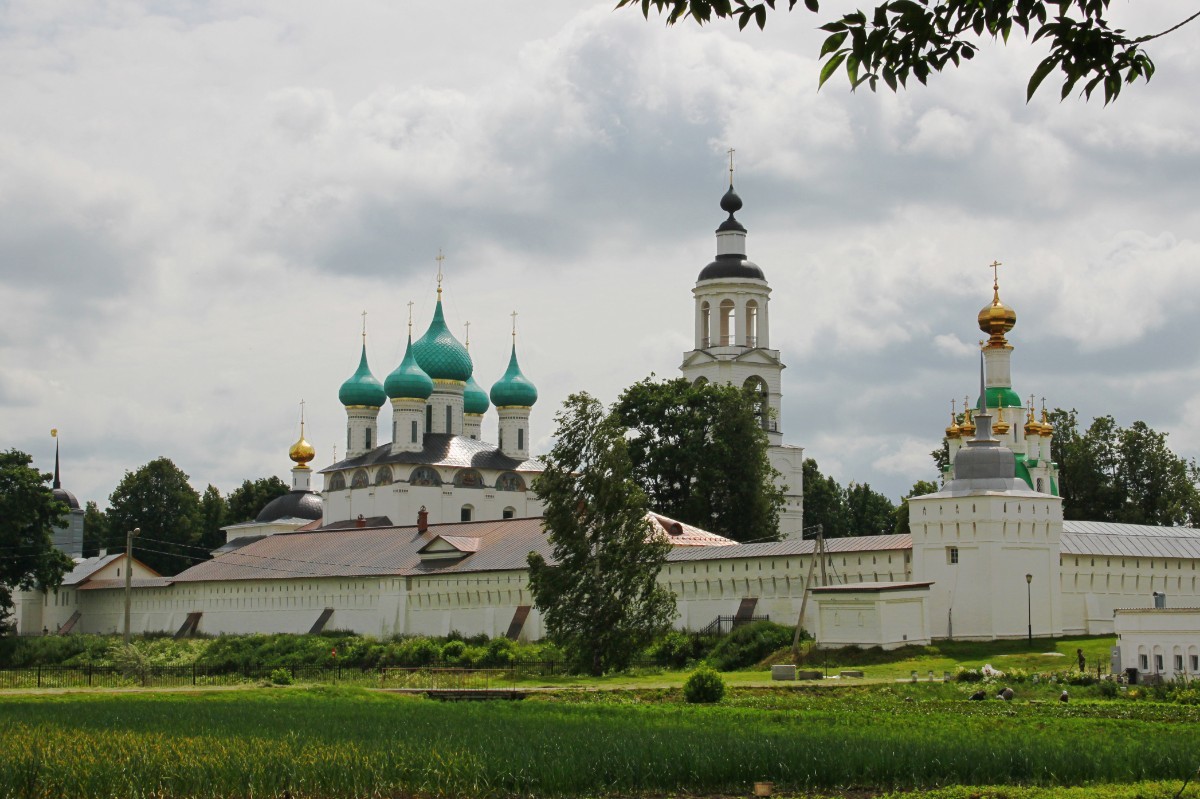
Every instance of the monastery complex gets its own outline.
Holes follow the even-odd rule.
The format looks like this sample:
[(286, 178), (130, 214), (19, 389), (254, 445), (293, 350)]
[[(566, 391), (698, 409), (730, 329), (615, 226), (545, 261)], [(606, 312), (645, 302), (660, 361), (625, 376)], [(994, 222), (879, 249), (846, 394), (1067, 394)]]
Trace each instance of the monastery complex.
[[(679, 629), (702, 630), (721, 617), (768, 616), (779, 623), (804, 625), (822, 645), (900, 646), (945, 638), (987, 639), (1113, 633), (1115, 610), (1152, 608), (1155, 593), (1170, 596), (1172, 606), (1199, 605), (1200, 530), (1064, 520), (1048, 419), (1022, 400), (1013, 385), (1011, 333), (1017, 314), (1001, 301), (998, 283), (975, 321), (987, 336), (976, 395), (944, 431), (951, 452), (940, 492), (910, 499), (910, 533), (818, 541), (803, 537), (802, 448), (784, 443), (781, 352), (770, 347), (770, 287), (764, 270), (747, 258), (747, 229), (735, 218), (743, 203), (731, 186), (719, 203), (727, 217), (716, 230), (716, 255), (693, 284), (694, 349), (684, 354), (680, 372), (690, 380), (726, 382), (750, 388), (760, 397), (761, 419), (786, 498), (779, 542), (741, 544), (652, 513), (649, 526), (674, 544), (659, 580), (677, 595)], [(292, 449), (292, 491), (269, 504), (254, 522), (227, 527), (228, 542), (209, 559), (173, 577), (162, 577), (121, 554), (82, 559), (57, 592), (27, 592), (17, 597), (20, 630), (109, 633), (122, 629), (125, 569), (133, 569), (132, 627), (135, 632), (209, 633), (292, 632), (344, 629), (378, 636), (463, 633), (537, 640), (545, 631), (528, 589), (527, 553), (551, 554), (531, 484), (543, 467), (530, 447), (530, 416), (539, 394), (519, 363), (516, 329), (507, 372), (486, 392), (476, 383), (470, 351), (445, 325), (440, 271), (437, 303), (427, 331), (414, 342), (411, 330), (403, 360), (380, 382), (369, 367), (365, 331), (358, 368), (339, 389), (347, 425), (346, 457), (319, 471), (323, 487), (314, 489), (313, 450), (302, 434)], [(494, 410), (500, 425), (496, 444), (480, 441), (481, 419)], [(82, 516), (77, 500), (61, 487), (56, 463), (55, 489), (72, 508), (72, 525)], [(1179, 664), (1191, 663), (1196, 646), (1178, 643)], [(390, 425), (379, 419), (388, 405)]]

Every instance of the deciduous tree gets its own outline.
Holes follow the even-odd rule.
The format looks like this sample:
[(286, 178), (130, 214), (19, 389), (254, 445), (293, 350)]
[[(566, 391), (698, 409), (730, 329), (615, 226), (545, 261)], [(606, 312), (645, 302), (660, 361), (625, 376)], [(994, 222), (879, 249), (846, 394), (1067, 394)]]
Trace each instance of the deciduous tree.
[(895, 508), (893, 533), (898, 534), (906, 534), (910, 533), (909, 518), (909, 498), (935, 493), (940, 489), (937, 484), (929, 481), (921, 480), (914, 483), (907, 495), (901, 500), (900, 505)]
[(63, 575), (73, 567), (72, 559), (52, 546), (53, 529), (65, 524), (66, 505), (55, 499), (49, 484), (52, 476), (48, 473), (39, 473), (32, 465), (32, 459), (28, 454), (14, 449), (0, 453), (0, 552), (4, 553), (0, 560), (0, 626), (4, 626), (12, 608), (12, 591), (39, 588), (54, 588), (61, 584)]
[(674, 596), (656, 581), (671, 545), (653, 534), (647, 519), (647, 497), (635, 480), (624, 427), (595, 398), (583, 393), (570, 396), (556, 416), (556, 443), (545, 458), (545, 468), (532, 487), (544, 506), (544, 518), (552, 554), (550, 564), (537, 552), (529, 553), (530, 585), (536, 607), (541, 611), (549, 637), (566, 651), (575, 668), (595, 675), (624, 668), (652, 639), (668, 627), (676, 612)]
[(290, 492), (286, 483), (276, 476), (271, 476), (254, 480), (246, 480), (237, 488), (229, 494), (227, 499), (228, 511), (224, 524), (232, 524), (253, 521), (266, 505), (276, 498)]
[(756, 412), (755, 397), (741, 388), (711, 383), (696, 385), (683, 378), (661, 381), (648, 378), (625, 389), (614, 407), (616, 422), (629, 430), (628, 445), (634, 478), (647, 495), (652, 510), (738, 541), (776, 540), (784, 493), (774, 483), (778, 475), (767, 458), (768, 442)]
[[(1087, 99), (1099, 88), (1107, 103), (1117, 97), (1123, 85), (1150, 78), (1156, 69), (1143, 44), (1172, 32), (1200, 16), (1197, 11), (1166, 30), (1136, 36), (1113, 26), (1108, 21), (1109, 0), (1064, 0), (1058, 3), (1041, 0), (883, 0), (870, 11), (849, 10), (819, 26), (829, 34), (821, 47), (820, 85), (842, 67), (853, 89), (865, 84), (874, 91), (880, 81), (895, 92), (911, 77), (924, 84), (932, 73), (970, 61), (978, 51), (980, 39), (1007, 41), (1015, 29), (1050, 51), (1035, 69), (1025, 88), (1028, 99), (1052, 72), (1060, 73), (1062, 99), (1077, 89)], [(666, 15), (668, 25), (689, 17), (702, 25), (714, 17), (736, 19), (741, 28), (752, 22), (762, 29), (776, 0), (618, 0), (617, 7), (636, 6), (648, 17), (651, 7)], [(806, 9), (819, 13), (819, 0), (803, 0)], [(797, 5), (797, 0), (785, 0), (789, 11)]]
[(109, 536), (109, 527), (107, 517), (104, 511), (100, 509), (95, 501), (87, 501), (85, 507), (83, 553), (85, 557), (92, 557), (98, 555), (100, 549), (108, 546)]
[(126, 533), (133, 528), (141, 528), (140, 538), (135, 541), (135, 557), (162, 574), (173, 575), (206, 556), (200, 547), (201, 523), (199, 496), (189, 483), (187, 476), (169, 458), (161, 457), (148, 463), (134, 472), (127, 472), (110, 497), (108, 516), (110, 528), (109, 550), (124, 550)]

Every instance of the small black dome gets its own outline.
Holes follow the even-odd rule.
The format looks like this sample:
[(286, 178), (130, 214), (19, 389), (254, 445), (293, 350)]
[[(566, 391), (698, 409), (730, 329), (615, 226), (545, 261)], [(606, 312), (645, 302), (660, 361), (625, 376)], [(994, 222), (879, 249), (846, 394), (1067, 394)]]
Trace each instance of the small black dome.
[(741, 255), (721, 255), (703, 269), (699, 275), (698, 281), (728, 278), (736, 278), (765, 280), (765, 276), (761, 268)]
[(294, 490), (273, 500), (265, 506), (255, 519), (255, 523), (264, 523), (277, 521), (282, 519), (295, 518), (314, 520), (322, 518), (322, 509), (319, 495), (315, 492)]
[(60, 487), (52, 489), (54, 499), (64, 503), (72, 510), (80, 510), (80, 505), (77, 499), (72, 493), (65, 489)]
[(731, 184), (729, 189), (723, 196), (720, 202), (720, 206), (723, 210), (732, 215), (743, 207), (743, 202), (740, 197), (735, 191)]

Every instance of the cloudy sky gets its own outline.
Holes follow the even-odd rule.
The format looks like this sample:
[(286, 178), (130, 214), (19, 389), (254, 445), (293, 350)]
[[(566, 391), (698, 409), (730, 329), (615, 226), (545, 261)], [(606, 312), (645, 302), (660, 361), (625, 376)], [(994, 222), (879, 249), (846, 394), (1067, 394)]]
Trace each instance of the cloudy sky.
[[(1105, 413), (1165, 430), (1178, 453), (1200, 456), (1200, 371), (1195, 324), (1200, 308), (1200, 105), (1200, 22), (1153, 44), (1156, 78), (1127, 89), (1115, 106), (1058, 99), (1052, 81), (1027, 105), (1023, 86), (1041, 54), (1015, 37), (1008, 49), (988, 45), (969, 66), (898, 94), (850, 93), (840, 76), (817, 92), (818, 17), (803, 11), (774, 15), (765, 32), (663, 23), (587, 0), (397, 3), (388, 1), (61, 2), (15, 0), (0, 5), (0, 447), (30, 451), (45, 470), (53, 466), (52, 426), (61, 430), (66, 487), (103, 505), (125, 471), (168, 455), (202, 488), (287, 471), (302, 398), (322, 466), (346, 438), (336, 389), (357, 365), (362, 310), (367, 311), (370, 366), (381, 380), (401, 358), (410, 300), (420, 336), (433, 310), (437, 250), (445, 251), (446, 314), (457, 332), (469, 321), (478, 382), (489, 388), (506, 366), (511, 311), (518, 310), (520, 363), (542, 394), (531, 420), (536, 452), (550, 447), (554, 411), (569, 392), (586, 389), (606, 401), (649, 372), (672, 377), (692, 339), (691, 285), (713, 254), (728, 148), (734, 146), (750, 254), (772, 283), (772, 343), (784, 353), (784, 435), (840, 480), (866, 482), (895, 498), (933, 470), (927, 453), (938, 444), (950, 407), (976, 384), (976, 313), (991, 297), (991, 260), (1000, 259), (1002, 298), (1016, 309), (1014, 388), (1091, 417)], [(1116, 8), (1118, 23), (1140, 35), (1177, 23), (1178, 4), (1154, 1)]]

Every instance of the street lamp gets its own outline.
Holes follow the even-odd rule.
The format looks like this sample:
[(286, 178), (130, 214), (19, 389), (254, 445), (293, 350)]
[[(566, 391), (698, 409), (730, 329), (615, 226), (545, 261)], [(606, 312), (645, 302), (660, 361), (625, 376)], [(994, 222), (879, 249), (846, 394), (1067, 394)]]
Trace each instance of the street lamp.
[(140, 534), (140, 528), (135, 528), (127, 533), (126, 550), (125, 575), (124, 618), (124, 643), (129, 644), (131, 639), (130, 628), (131, 608), (132, 560), (133, 538)]
[(1027, 584), (1027, 611), (1028, 633), (1028, 640), (1030, 645), (1032, 645), (1032, 634), (1031, 611), (1031, 583), (1033, 578), (1032, 574), (1027, 573), (1025, 577)]

